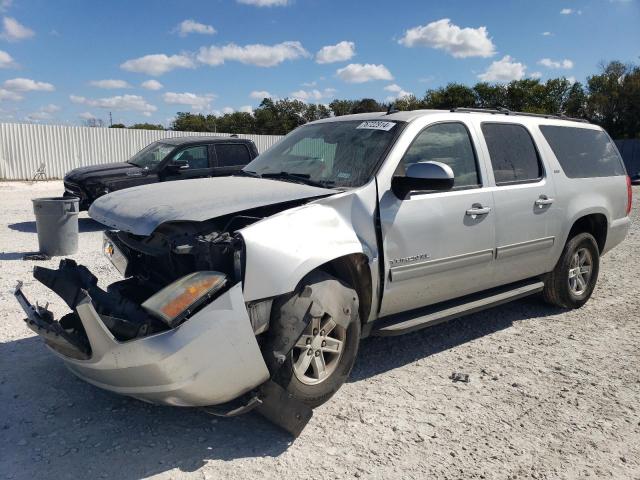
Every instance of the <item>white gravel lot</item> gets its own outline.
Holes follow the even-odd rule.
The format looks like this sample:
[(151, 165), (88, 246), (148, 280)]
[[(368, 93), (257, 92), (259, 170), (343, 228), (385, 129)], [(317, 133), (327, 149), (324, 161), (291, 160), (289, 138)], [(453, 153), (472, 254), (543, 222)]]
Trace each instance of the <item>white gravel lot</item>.
[[(10, 292), (17, 279), (25, 280), (25, 291), (31, 300), (48, 301), (57, 316), (67, 311), (61, 300), (30, 277), (35, 262), (21, 260), (23, 253), (38, 249), (30, 198), (62, 194), (61, 181), (33, 184), (0, 182), (0, 478), (25, 479), (48, 478), (249, 478), (269, 479), (292, 478), (539, 478), (640, 478), (640, 284), (638, 204), (635, 200), (634, 226), (626, 242), (603, 258), (599, 282), (591, 302), (578, 311), (564, 311), (546, 306), (533, 297), (403, 337), (366, 339), (351, 378), (330, 402), (317, 409), (311, 422), (296, 442), (255, 414), (232, 419), (216, 419), (198, 410), (154, 406), (100, 390), (73, 377), (22, 322), (23, 315)], [(101, 254), (101, 226), (82, 213), (79, 253), (72, 258), (90, 267), (106, 286), (118, 276)], [(448, 378), (453, 370), (470, 374), (470, 383), (454, 383)], [(37, 263), (54, 267), (59, 260)]]

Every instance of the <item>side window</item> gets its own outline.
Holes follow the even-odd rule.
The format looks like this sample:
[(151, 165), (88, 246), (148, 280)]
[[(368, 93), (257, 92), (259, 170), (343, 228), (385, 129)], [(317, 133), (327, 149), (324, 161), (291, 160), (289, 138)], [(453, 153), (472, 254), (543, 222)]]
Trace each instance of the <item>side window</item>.
[(541, 179), (543, 175), (542, 166), (532, 138), (527, 129), (521, 125), (501, 123), (482, 123), (482, 129), (488, 148), (495, 179), (497, 185), (535, 181)]
[(615, 146), (604, 132), (599, 130), (576, 127), (541, 125), (540, 130), (553, 151), (567, 177), (572, 178), (579, 178), (613, 176), (624, 175), (624, 170), (622, 160)]
[(189, 169), (202, 169), (209, 168), (208, 153), (206, 146), (194, 146), (182, 150), (175, 155), (172, 160), (174, 162), (185, 162)]
[(243, 166), (250, 162), (251, 159), (248, 148), (242, 144), (216, 144), (215, 147), (219, 167), (232, 166)]
[(465, 126), (460, 123), (443, 123), (428, 127), (418, 135), (403, 157), (402, 162), (405, 169), (415, 163), (425, 161), (435, 161), (447, 164), (453, 171), (455, 177), (454, 182), (454, 187), (477, 187), (481, 184), (477, 168), (476, 158), (469, 134)]

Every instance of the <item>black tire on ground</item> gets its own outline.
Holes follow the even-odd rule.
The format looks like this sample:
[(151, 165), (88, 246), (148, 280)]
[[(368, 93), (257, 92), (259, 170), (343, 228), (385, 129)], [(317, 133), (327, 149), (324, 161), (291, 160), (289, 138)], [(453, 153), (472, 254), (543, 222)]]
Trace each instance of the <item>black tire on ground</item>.
[[(595, 239), (590, 233), (579, 233), (567, 241), (564, 250), (553, 271), (546, 276), (543, 297), (546, 302), (562, 308), (575, 309), (582, 307), (589, 299), (595, 287), (599, 270), (599, 249)], [(585, 287), (578, 294), (570, 288), (570, 282), (569, 278), (573, 260), (576, 254), (585, 250), (591, 255), (591, 271)]]
[[(302, 382), (294, 370), (294, 362), (301, 353), (299, 348), (294, 348), (287, 356), (286, 360), (276, 374), (275, 380), (284, 388), (297, 399), (303, 402), (313, 409), (329, 400), (348, 378), (356, 359), (360, 341), (361, 323), (356, 307), (354, 312), (350, 316), (348, 326), (341, 331), (343, 342), (342, 352), (335, 362), (335, 366), (327, 377), (315, 385)], [(302, 282), (294, 297), (302, 297), (305, 291), (310, 291), (307, 287), (311, 286), (313, 291), (324, 288), (338, 288), (346, 290), (344, 296), (355, 300), (355, 305), (358, 305), (356, 292), (341, 281), (323, 272), (312, 275), (308, 283)], [(321, 326), (330, 318), (326, 312), (322, 312), (320, 317)], [(270, 321), (279, 321), (278, 312)], [(310, 332), (305, 331), (302, 338)], [(314, 318), (318, 318), (317, 314)]]

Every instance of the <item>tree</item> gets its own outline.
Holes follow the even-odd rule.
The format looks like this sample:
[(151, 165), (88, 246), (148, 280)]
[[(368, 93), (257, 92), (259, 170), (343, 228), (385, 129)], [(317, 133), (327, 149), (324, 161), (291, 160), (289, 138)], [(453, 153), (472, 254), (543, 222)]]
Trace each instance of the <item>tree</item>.
[(586, 112), (588, 117), (592, 122), (597, 123), (607, 130), (613, 138), (640, 138), (640, 66), (634, 65), (625, 65), (617, 60), (601, 66), (601, 73), (587, 78), (587, 93)]
[(352, 108), (351, 113), (355, 114), (362, 113), (366, 113), (386, 111), (388, 108), (387, 106), (379, 102), (374, 99), (369, 98), (365, 98), (354, 103)]
[(124, 124), (120, 123), (115, 123), (117, 124), (113, 124), (108, 128), (126, 128), (126, 126)]
[(458, 107), (476, 107), (476, 97), (473, 89), (464, 85), (456, 83), (451, 83), (438, 89), (431, 89), (426, 92), (424, 99), (425, 108), (442, 109), (450, 109)]
[(164, 126), (159, 124), (142, 123), (138, 123), (128, 127), (131, 129), (135, 129), (154, 130), (166, 130)]
[(329, 105), (329, 107), (335, 116), (340, 116), (347, 115), (351, 113), (356, 102), (352, 100), (339, 100), (337, 99), (332, 101)]
[(173, 130), (182, 131), (205, 132), (214, 131), (209, 129), (209, 125), (205, 116), (201, 114), (194, 114), (186, 112), (178, 112), (172, 123), (171, 128)]

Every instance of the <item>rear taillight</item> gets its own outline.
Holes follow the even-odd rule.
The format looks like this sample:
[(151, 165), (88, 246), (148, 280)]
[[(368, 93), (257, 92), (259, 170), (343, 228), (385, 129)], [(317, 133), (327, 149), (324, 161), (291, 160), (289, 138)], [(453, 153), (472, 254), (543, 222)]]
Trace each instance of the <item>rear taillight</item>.
[(626, 214), (629, 215), (632, 205), (632, 191), (631, 180), (630, 176), (626, 176), (627, 188), (627, 205)]

